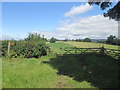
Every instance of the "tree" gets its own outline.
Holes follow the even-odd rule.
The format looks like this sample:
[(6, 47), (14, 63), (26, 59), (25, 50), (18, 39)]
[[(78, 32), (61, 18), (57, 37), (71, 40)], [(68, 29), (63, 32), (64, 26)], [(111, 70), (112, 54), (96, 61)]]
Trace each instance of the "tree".
[(50, 43), (54, 43), (58, 40), (57, 39), (53, 37), (50, 39)]
[(82, 41), (85, 42), (92, 42), (90, 38), (86, 38)]
[(79, 39), (74, 40), (77, 42), (81, 42), (83, 40)]
[(105, 17), (110, 17), (108, 18), (113, 19), (117, 21), (120, 21), (120, 1), (118, 1), (116, 5), (112, 8), (109, 7), (112, 7), (112, 2), (109, 1), (111, 0), (107, 0), (107, 3), (106, 1), (105, 3), (106, 0), (98, 0), (100, 1), (94, 0), (88, 0), (88, 3), (91, 5), (95, 4), (100, 6), (101, 9), (104, 10), (107, 8), (108, 8), (110, 9), (106, 12), (108, 13), (103, 13), (104, 18)]
[(28, 38), (25, 38), (25, 41), (40, 41), (41, 40), (46, 41), (46, 37), (45, 39), (43, 34), (43, 37), (40, 36), (40, 34), (34, 33), (28, 33), (30, 34), (26, 37)]
[(107, 44), (120, 45), (120, 39), (119, 39), (115, 36), (111, 35), (107, 38), (106, 42)]
[(111, 35), (107, 38), (106, 43), (109, 44), (113, 44), (113, 41), (117, 38), (115, 36)]
[(64, 42), (65, 42), (69, 41), (67, 37), (65, 40), (64, 38)]

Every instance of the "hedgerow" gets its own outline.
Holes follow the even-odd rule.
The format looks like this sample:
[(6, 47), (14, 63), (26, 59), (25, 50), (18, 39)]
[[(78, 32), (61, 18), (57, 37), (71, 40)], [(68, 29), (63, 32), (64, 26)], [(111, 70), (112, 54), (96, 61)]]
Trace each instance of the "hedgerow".
[(28, 58), (35, 57), (37, 58), (42, 56), (47, 55), (47, 50), (50, 48), (44, 43), (46, 42), (41, 41), (37, 42), (33, 41), (19, 41), (21, 42), (16, 42), (14, 48), (13, 46), (13, 51), (16, 52), (17, 56)]
[(49, 48), (46, 43), (45, 38), (42, 37), (41, 39), (40, 35), (35, 33), (36, 34), (29, 34), (28, 37), (23, 40), (17, 41), (11, 41), (15, 44), (13, 45), (11, 45), (10, 51), (9, 53), (7, 52), (8, 48), (8, 42), (11, 42), (9, 41), (3, 41), (2, 44), (2, 56), (8, 57), (6, 56), (11, 57), (17, 57), (30, 58), (35, 57), (33, 58), (38, 58), (42, 56), (47, 55), (47, 50), (48, 52)]

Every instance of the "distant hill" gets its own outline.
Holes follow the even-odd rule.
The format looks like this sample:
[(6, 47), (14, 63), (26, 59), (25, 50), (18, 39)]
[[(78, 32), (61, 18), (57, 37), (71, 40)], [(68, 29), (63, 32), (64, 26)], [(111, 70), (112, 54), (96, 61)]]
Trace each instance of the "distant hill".
[(91, 38), (92, 42), (102, 41), (106, 41), (108, 39), (92, 39)]

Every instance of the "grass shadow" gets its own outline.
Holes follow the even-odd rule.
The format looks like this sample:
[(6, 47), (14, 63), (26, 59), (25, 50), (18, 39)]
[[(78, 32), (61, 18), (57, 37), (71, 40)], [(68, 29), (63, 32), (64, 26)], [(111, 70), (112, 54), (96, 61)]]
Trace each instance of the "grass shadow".
[(119, 69), (118, 71), (119, 66), (118, 64), (120, 63), (119, 60), (115, 59), (111, 58), (113, 57), (106, 56), (102, 56), (98, 54), (94, 53), (86, 53), (88, 54), (84, 54), (78, 55), (72, 54), (59, 56), (59, 55), (55, 58), (51, 58), (50, 61), (46, 62), (43, 62), (49, 64), (53, 67), (53, 68), (58, 70), (57, 74), (60, 75), (65, 75), (71, 77), (75, 80), (80, 82), (85, 81), (92, 83), (90, 84), (92, 85), (99, 88), (118, 88), (118, 75)]

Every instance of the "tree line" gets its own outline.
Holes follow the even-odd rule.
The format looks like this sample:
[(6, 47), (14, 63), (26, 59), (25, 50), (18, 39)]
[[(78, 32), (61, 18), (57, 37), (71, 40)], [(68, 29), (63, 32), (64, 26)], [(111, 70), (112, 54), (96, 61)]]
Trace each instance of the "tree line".
[[(55, 43), (57, 41), (62, 41), (66, 42), (69, 41), (84, 42), (93, 42), (90, 38), (80, 39), (71, 39), (73, 40), (68, 39), (60, 40), (53, 37), (50, 39), (49, 40), (44, 37), (45, 36), (40, 36), (40, 34), (34, 33), (29, 33), (29, 35), (23, 40), (17, 40), (19, 41), (13, 40), (6, 40), (2, 41), (2, 56), (5, 57), (16, 57), (31, 58), (33, 57), (38, 58), (42, 56), (47, 55), (48, 51), (50, 51), (50, 49), (48, 45), (47, 43), (46, 45), (46, 42)], [(120, 45), (120, 38), (119, 40), (116, 36), (110, 35), (107, 39), (106, 41), (96, 41), (99, 43), (105, 43), (113, 45)], [(8, 42), (11, 42), (15, 44), (13, 45), (11, 45), (10, 48), (10, 53), (8, 53)]]
[[(104, 41), (100, 40), (96, 40), (97, 43), (104, 43), (114, 45), (120, 45), (120, 39), (113, 35), (108, 36), (110, 37), (106, 37), (108, 38)], [(89, 38), (81, 39), (66, 39), (60, 40), (53, 37), (49, 40), (47, 40), (51, 43), (55, 43), (57, 41), (64, 41), (65, 42), (70, 41), (83, 42), (95, 42), (93, 40)]]

